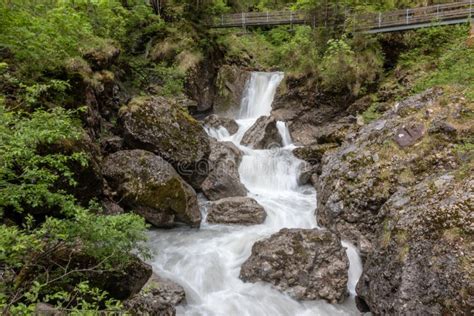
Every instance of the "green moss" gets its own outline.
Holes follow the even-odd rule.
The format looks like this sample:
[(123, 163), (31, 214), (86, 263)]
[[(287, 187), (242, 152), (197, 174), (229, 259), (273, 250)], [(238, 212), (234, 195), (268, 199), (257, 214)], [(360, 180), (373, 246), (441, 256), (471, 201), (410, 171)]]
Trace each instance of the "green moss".
[(383, 223), (383, 231), (381, 239), (381, 243), (383, 248), (387, 248), (390, 243), (392, 234), (391, 231), (390, 227), (390, 223), (389, 219), (385, 219)]

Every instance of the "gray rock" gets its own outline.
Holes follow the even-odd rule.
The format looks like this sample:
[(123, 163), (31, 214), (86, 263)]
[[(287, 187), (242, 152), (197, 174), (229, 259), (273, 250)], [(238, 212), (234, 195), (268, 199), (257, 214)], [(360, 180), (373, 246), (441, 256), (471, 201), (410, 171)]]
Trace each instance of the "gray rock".
[(432, 134), (443, 134), (450, 137), (455, 137), (457, 133), (457, 129), (454, 126), (443, 120), (435, 120), (437, 121), (433, 121), (429, 128), (428, 132)]
[(209, 115), (204, 121), (205, 125), (216, 129), (221, 126), (225, 128), (226, 128), (230, 135), (234, 134), (238, 131), (239, 127), (235, 120), (229, 118), (221, 117), (218, 116), (214, 114), (213, 115)]
[(408, 126), (404, 126), (396, 130), (394, 137), (395, 142), (401, 147), (406, 147), (411, 146), (418, 142), (425, 134), (425, 129), (423, 124), (419, 123), (413, 123)]
[[(452, 177), (453, 173), (426, 180), (411, 188), (398, 191), (383, 205), (382, 212), (386, 214), (384, 225), (379, 227), (377, 240), (374, 244), (374, 249), (369, 255), (364, 266), (364, 270), (356, 289), (361, 310), (369, 310), (376, 315), (471, 315), (474, 308), (472, 274), (474, 251), (474, 221), (472, 213), (474, 206), (474, 178), (471, 174), (462, 179)], [(443, 182), (441, 186), (432, 185), (438, 182)]]
[(300, 300), (310, 300), (323, 299), (332, 303), (341, 302), (346, 297), (348, 276), (347, 272), (349, 263), (344, 249), (341, 245), (340, 240), (336, 235), (328, 231), (323, 231), (315, 229), (282, 229), (281, 231), (271, 236), (267, 239), (256, 242), (253, 247), (251, 256), (242, 266), (240, 274), (241, 279), (248, 282), (262, 281), (271, 283), (278, 289), (287, 293), (294, 298)]
[[(243, 67), (238, 65), (224, 65), (220, 67), (217, 75), (216, 84), (218, 89), (218, 93), (214, 102), (214, 111), (218, 114), (233, 114), (237, 112), (245, 90), (246, 84), (250, 76), (250, 72), (243, 69)], [(240, 59), (244, 56), (240, 56)]]
[(178, 222), (182, 222), (194, 227), (198, 227), (201, 220), (196, 194), (192, 187), (185, 182), (168, 162), (152, 153), (142, 150), (128, 150), (117, 152), (107, 157), (103, 162), (103, 173), (109, 184), (119, 197), (122, 205), (135, 211), (156, 227), (172, 227)]
[[(339, 148), (325, 152), (320, 164), (321, 170), (316, 187), (318, 194), (318, 206), (317, 213), (318, 223), (340, 234), (343, 239), (349, 240), (358, 246), (364, 259), (372, 247), (372, 243), (377, 239), (376, 231), (379, 226), (384, 225), (385, 214), (381, 213), (381, 208), (388, 199), (402, 187), (409, 187), (415, 185), (427, 177), (439, 172), (445, 172), (459, 167), (461, 162), (457, 160), (454, 148), (456, 139), (452, 137), (442, 137), (438, 134), (425, 133), (423, 126), (434, 126), (436, 121), (448, 119), (452, 125), (458, 127), (458, 138), (469, 133), (469, 127), (452, 117), (452, 108), (442, 104), (437, 98), (440, 94), (432, 89), (419, 95), (402, 101), (395, 110), (387, 110), (379, 119), (364, 126), (358, 131), (351, 142), (343, 143)], [(408, 142), (399, 144), (406, 145), (418, 143), (420, 144), (401, 148), (394, 138), (393, 133), (400, 129)], [(423, 115), (426, 111), (431, 112), (430, 116)], [(468, 109), (468, 104), (463, 104), (464, 109)]]
[(35, 309), (35, 310), (33, 315), (38, 316), (59, 316), (66, 315), (66, 312), (62, 311), (61, 311), (52, 305), (51, 304), (43, 303), (37, 303)]
[(165, 279), (155, 274), (154, 273), (139, 293), (130, 299), (124, 302), (124, 305), (126, 309), (134, 314), (145, 315), (175, 316), (176, 312), (175, 306), (186, 303), (185, 292), (181, 286), (167, 279)]
[(241, 143), (246, 146), (249, 146), (255, 149), (269, 149), (282, 146), (282, 139), (280, 134), (276, 125), (277, 121), (272, 117), (260, 117), (252, 127), (250, 127), (243, 137)]
[(199, 189), (200, 185), (207, 175), (207, 169), (200, 166), (205, 164), (210, 152), (209, 139), (202, 126), (179, 106), (172, 101), (161, 97), (139, 97), (133, 99), (127, 106), (122, 108), (120, 112), (120, 118), (123, 127), (124, 141), (129, 148), (143, 149), (155, 153), (171, 163), (181, 176), (195, 188)]
[(247, 196), (247, 190), (240, 180), (238, 169), (241, 159), (242, 153), (232, 142), (219, 142), (212, 139), (211, 142), (211, 153), (209, 157), (209, 174), (202, 184), (201, 189), (205, 196), (210, 200), (217, 200), (228, 197), (241, 196)]
[(210, 223), (229, 224), (248, 225), (260, 224), (264, 222), (267, 214), (262, 206), (257, 203), (254, 199), (247, 197), (231, 197), (209, 203), (207, 221)]

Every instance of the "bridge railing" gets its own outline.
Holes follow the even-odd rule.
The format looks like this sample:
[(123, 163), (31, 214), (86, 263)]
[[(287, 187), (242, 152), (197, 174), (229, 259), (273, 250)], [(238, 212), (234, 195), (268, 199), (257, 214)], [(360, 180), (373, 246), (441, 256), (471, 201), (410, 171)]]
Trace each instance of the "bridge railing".
[(316, 26), (324, 25), (328, 23), (336, 21), (340, 24), (344, 23), (348, 28), (349, 26), (356, 31), (367, 31), (394, 27), (406, 25), (412, 25), (451, 20), (461, 19), (465, 19), (474, 15), (474, 0), (466, 0), (452, 3), (442, 4), (424, 7), (392, 11), (384, 13), (369, 13), (361, 14), (345, 12), (341, 10), (325, 10), (325, 12), (285, 11), (257, 12), (250, 12), (230, 14), (223, 15), (215, 19), (213, 26), (218, 28), (272, 25), (293, 24), (306, 24)]
[(470, 0), (468, 1), (464, 1), (452, 3), (436, 5), (424, 7), (409, 9), (398, 10), (385, 13), (380, 13), (360, 14), (353, 17), (354, 28), (359, 31), (381, 28), (385, 28), (404, 25), (428, 23), (437, 21), (438, 20), (451, 20), (465, 18), (474, 13), (474, 0)]
[(273, 11), (271, 12), (249, 12), (221, 15), (214, 23), (214, 27), (229, 27), (240, 26), (244, 27), (248, 25), (250, 26), (265, 25), (294, 24), (299, 24), (308, 23), (310, 20), (310, 15), (304, 11)]

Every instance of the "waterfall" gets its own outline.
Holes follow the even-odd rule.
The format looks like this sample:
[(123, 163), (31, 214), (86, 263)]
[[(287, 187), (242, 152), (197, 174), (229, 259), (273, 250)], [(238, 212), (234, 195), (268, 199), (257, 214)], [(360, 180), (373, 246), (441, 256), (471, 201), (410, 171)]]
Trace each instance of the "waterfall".
[(241, 107), (238, 119), (257, 119), (261, 116), (269, 116), (272, 109), (272, 104), (274, 96), (279, 85), (284, 76), (281, 72), (272, 73), (254, 72), (251, 75), (250, 80), (241, 103)]
[[(283, 228), (318, 228), (314, 212), (316, 205), (316, 192), (312, 186), (298, 186), (298, 179), (303, 163), (291, 154), (294, 147), (287, 127), (284, 122), (278, 122), (277, 126), (283, 141), (283, 148), (263, 150), (256, 150), (240, 145), (241, 140), (246, 131), (254, 124), (259, 117), (270, 115), (272, 103), (277, 88), (283, 78), (283, 72), (270, 73), (254, 72), (250, 78), (241, 105), (241, 109), (236, 118), (240, 130), (231, 136), (224, 127), (206, 129), (209, 135), (220, 141), (231, 141), (245, 153), (239, 168), (240, 179), (249, 191), (249, 195), (265, 208), (268, 216), (263, 224), (252, 226), (234, 226), (209, 224), (203, 221), (200, 229), (179, 228), (171, 230), (158, 230), (151, 232), (150, 245), (157, 251), (152, 263), (155, 270), (162, 275), (170, 278), (184, 287), (187, 295), (187, 305), (177, 308), (178, 315), (247, 315), (251, 316), (302, 315), (351, 315), (358, 314), (352, 296), (343, 304), (333, 305), (323, 301), (298, 302), (264, 283), (244, 283), (238, 278), (241, 266), (250, 255), (252, 246), (256, 241), (269, 236)], [(357, 263), (357, 251), (345, 244), (351, 261), (349, 292), (354, 290), (358, 270), (352, 265)]]

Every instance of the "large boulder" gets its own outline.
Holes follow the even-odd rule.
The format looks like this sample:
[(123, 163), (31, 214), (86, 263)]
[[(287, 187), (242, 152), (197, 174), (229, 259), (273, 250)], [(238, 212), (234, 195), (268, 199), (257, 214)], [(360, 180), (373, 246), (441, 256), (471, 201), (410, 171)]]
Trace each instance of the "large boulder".
[(92, 285), (98, 287), (108, 292), (113, 297), (120, 300), (124, 300), (138, 293), (146, 283), (152, 274), (152, 269), (150, 265), (142, 261), (136, 257), (131, 257), (130, 261), (123, 268), (118, 271), (92, 272), (88, 275)]
[(397, 191), (384, 205), (381, 210), (385, 218), (384, 225), (379, 226), (373, 252), (368, 257), (364, 266), (364, 270), (356, 289), (358, 296), (359, 307), (376, 315), (470, 315), (474, 309), (473, 295), (474, 291), (474, 279), (473, 275), (474, 261), (474, 186), (473, 165), (472, 161), (467, 165), (471, 172), (465, 173), (453, 172), (430, 178), (413, 187)]
[(184, 289), (179, 285), (167, 279), (165, 279), (155, 274), (154, 273), (139, 293), (123, 303), (127, 310), (133, 314), (142, 315), (153, 315), (174, 316), (176, 312), (175, 306), (186, 303), (185, 293)]
[(254, 149), (269, 149), (282, 146), (282, 138), (278, 130), (277, 125), (277, 121), (272, 117), (267, 117), (263, 116), (258, 119), (253, 126), (249, 128), (242, 138), (241, 144), (247, 146), (251, 147)]
[(155, 153), (171, 163), (184, 179), (197, 189), (207, 175), (206, 161), (210, 152), (209, 139), (202, 126), (179, 106), (171, 101), (161, 97), (136, 97), (126, 106), (121, 109), (120, 118), (122, 123), (125, 144), (129, 147), (143, 149)]
[(204, 124), (209, 127), (216, 129), (220, 127), (221, 126), (225, 128), (229, 133), (231, 135), (235, 134), (238, 131), (239, 127), (235, 120), (228, 118), (224, 117), (220, 117), (214, 114), (211, 114), (213, 115), (209, 115), (204, 121)]
[(210, 200), (217, 200), (228, 197), (239, 196), (247, 196), (247, 190), (240, 180), (238, 169), (241, 159), (242, 153), (232, 142), (219, 142), (213, 139), (211, 141), (211, 153), (209, 157), (209, 174), (202, 184), (201, 189), (205, 196)]
[(199, 227), (201, 219), (196, 194), (192, 187), (183, 180), (170, 164), (160, 157), (150, 152), (142, 150), (127, 150), (117, 152), (105, 158), (103, 162), (103, 174), (123, 205), (141, 215), (149, 222), (157, 227), (169, 227), (174, 226), (176, 222), (182, 222), (194, 227)]
[(344, 249), (341, 245), (340, 239), (333, 233), (316, 229), (282, 229), (281, 231), (271, 236), (267, 239), (256, 242), (252, 248), (252, 253), (250, 257), (241, 267), (240, 278), (246, 281), (253, 282), (262, 281), (271, 283), (278, 289), (287, 293), (294, 298), (300, 300), (309, 300), (324, 299), (332, 303), (341, 302), (347, 295), (348, 270), (349, 262)]
[[(400, 187), (411, 187), (421, 182), (427, 177), (437, 173), (443, 173), (459, 168), (465, 163), (462, 155), (458, 155), (458, 143), (469, 142), (469, 135), (472, 135), (474, 125), (466, 123), (466, 118), (458, 113), (473, 111), (473, 104), (458, 96), (450, 96), (448, 107), (445, 103), (447, 99), (441, 90), (429, 90), (397, 103), (377, 119), (363, 126), (359, 131), (349, 138), (336, 150), (326, 151), (321, 160), (321, 173), (317, 180), (318, 202), (317, 218), (320, 224), (340, 234), (343, 239), (347, 239), (358, 245), (363, 257), (370, 253), (377, 236), (377, 228), (384, 225), (385, 216), (380, 209)], [(440, 119), (458, 128), (454, 137), (452, 129), (435, 128)], [(397, 140), (405, 138), (410, 134), (410, 141), (403, 142), (403, 148)], [(430, 130), (426, 133), (410, 131), (414, 125), (417, 131)], [(444, 133), (448, 133), (449, 137), (445, 137)]]
[(354, 115), (353, 111), (348, 111), (348, 106), (350, 101), (345, 94), (326, 94), (321, 91), (319, 83), (310, 75), (301, 76), (287, 75), (278, 90), (273, 103), (271, 115), (277, 120), (286, 122), (292, 138), (293, 142), (298, 145), (305, 146), (317, 143), (341, 143), (347, 133), (353, 128), (353, 119), (347, 115)]
[(262, 206), (258, 204), (255, 200), (249, 197), (231, 197), (209, 203), (207, 210), (208, 211), (207, 220), (210, 223), (228, 224), (251, 225), (260, 224), (264, 222), (267, 214)]

